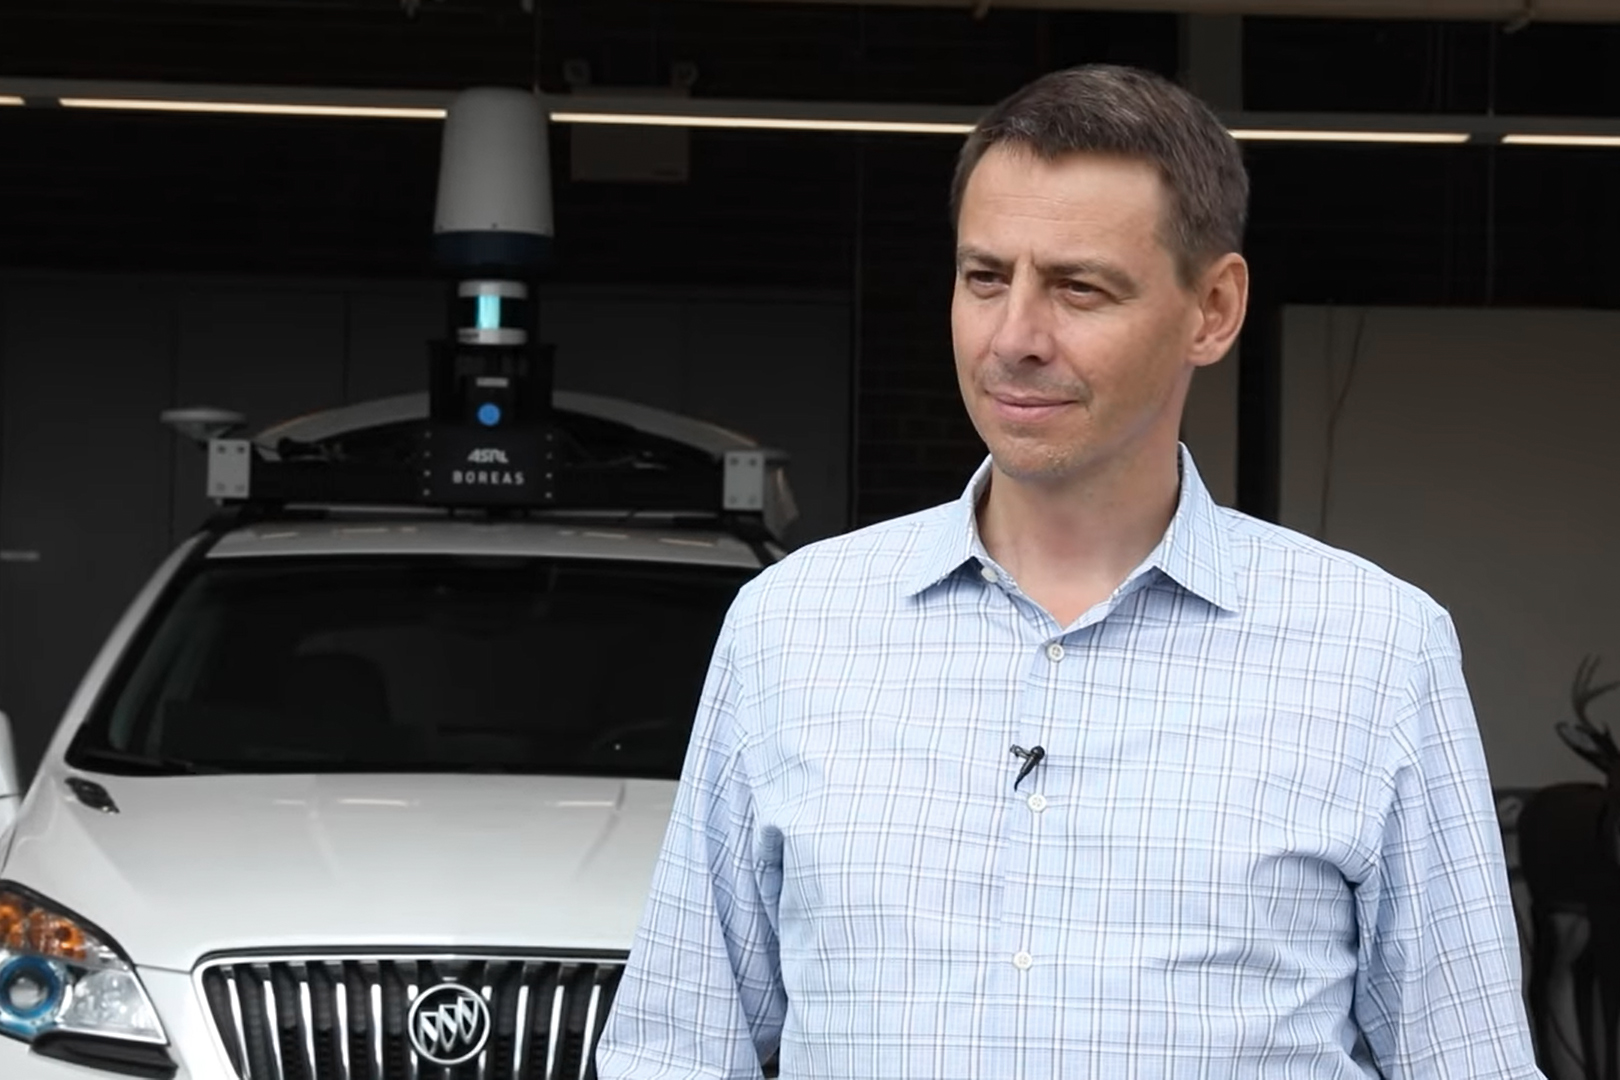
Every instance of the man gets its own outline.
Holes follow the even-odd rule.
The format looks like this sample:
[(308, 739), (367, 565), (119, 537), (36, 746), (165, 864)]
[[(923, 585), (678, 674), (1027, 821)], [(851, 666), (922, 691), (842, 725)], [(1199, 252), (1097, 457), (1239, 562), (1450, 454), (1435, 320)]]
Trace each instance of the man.
[(646, 914), (598, 1056), (602, 1080), (754, 1078), (773, 1051), (790, 1080), (1122, 1079), (1537, 1078), (1520, 995), (1518, 948), (1491, 791), (1450, 619), (1427, 595), (1348, 554), (1215, 506), (1177, 434), (1192, 373), (1227, 353), (1244, 319), (1248, 281), (1240, 249), (1248, 186), (1237, 148), (1214, 116), (1170, 82), (1129, 70), (1094, 66), (1047, 76), (999, 106), (966, 141), (954, 190), (959, 264), (951, 314), (960, 391), (991, 456), (957, 502), (804, 548), (745, 587), (723, 627)]

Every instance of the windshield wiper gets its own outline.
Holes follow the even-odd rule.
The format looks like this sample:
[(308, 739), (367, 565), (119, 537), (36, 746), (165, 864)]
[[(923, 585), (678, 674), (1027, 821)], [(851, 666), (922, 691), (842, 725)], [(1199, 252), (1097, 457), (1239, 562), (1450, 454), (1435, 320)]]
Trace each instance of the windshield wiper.
[[(174, 775), (218, 775), (223, 770), (177, 758), (149, 755), (103, 746), (82, 747), (70, 755), (68, 761), (70, 765), (95, 771), (104, 771), (120, 775), (167, 776)], [(98, 765), (105, 769), (96, 770)]]

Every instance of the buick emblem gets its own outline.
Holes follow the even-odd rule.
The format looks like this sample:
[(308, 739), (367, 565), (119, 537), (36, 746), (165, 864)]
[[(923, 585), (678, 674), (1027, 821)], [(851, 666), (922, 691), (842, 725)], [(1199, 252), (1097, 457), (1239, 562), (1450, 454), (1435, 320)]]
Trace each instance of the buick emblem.
[(439, 1066), (454, 1066), (470, 1060), (482, 1052), (489, 1038), (491, 1023), (488, 1007), (482, 996), (467, 987), (453, 983), (445, 983), (426, 990), (415, 998), (408, 1012), (407, 1029), (412, 1046), (423, 1060)]

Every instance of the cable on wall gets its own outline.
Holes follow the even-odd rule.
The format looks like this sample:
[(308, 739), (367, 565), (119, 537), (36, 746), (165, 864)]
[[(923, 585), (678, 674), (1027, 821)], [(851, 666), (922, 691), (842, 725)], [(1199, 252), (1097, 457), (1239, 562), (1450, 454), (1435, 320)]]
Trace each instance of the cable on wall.
[(1316, 534), (1317, 539), (1326, 541), (1332, 492), (1339, 426), (1360, 364), (1363, 340), (1368, 314), (1365, 308), (1359, 310), (1343, 380), (1334, 387), (1332, 354), (1334, 341), (1333, 326), (1334, 309), (1327, 310), (1327, 323), (1324, 333), (1324, 363), (1329, 391), (1332, 396), (1326, 425), (1325, 446), (1321, 485), (1321, 496)]

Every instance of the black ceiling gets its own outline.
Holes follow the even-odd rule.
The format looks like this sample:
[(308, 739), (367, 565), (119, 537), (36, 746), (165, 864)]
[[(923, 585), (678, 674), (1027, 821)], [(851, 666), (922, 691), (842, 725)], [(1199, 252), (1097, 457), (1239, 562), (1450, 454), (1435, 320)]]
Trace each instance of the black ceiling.
[[(1173, 71), (1178, 55), (1176, 16), (1088, 11), (1029, 11), (992, 7), (984, 18), (974, 18), (967, 5), (933, 8), (690, 0), (541, 0), (538, 24), (520, 0), (7, 0), (0, 7), (0, 74), (252, 83), (444, 88), (484, 81), (563, 88), (562, 61), (586, 59), (599, 82), (628, 86), (666, 84), (673, 62), (695, 62), (701, 75), (695, 92), (710, 96), (988, 103), (1040, 70), (1100, 57)], [(1485, 23), (1264, 18), (1245, 21), (1245, 95), (1250, 108), (1482, 112), (1620, 115), (1620, 25), (1532, 24), (1516, 32)]]
[[(485, 82), (564, 89), (564, 63), (584, 59), (599, 85), (666, 85), (677, 62), (696, 65), (698, 96), (986, 104), (1046, 69), (1096, 59), (1174, 71), (1180, 51), (1175, 16), (993, 9), (981, 20), (964, 9), (652, 0), (543, 0), (538, 24), (517, 0), (423, 0), (413, 16), (398, 0), (0, 0), (0, 75), (343, 86), (452, 88)], [(424, 274), (438, 149), (434, 124), (88, 115), (45, 109), (0, 109), (0, 265)], [(1611, 193), (1620, 189), (1620, 151), (1538, 151), (1513, 148), (1265, 148), (1248, 150), (1256, 188), (1251, 246), (1293, 299), (1620, 305), (1620, 273), (1610, 255), (1620, 239)], [(557, 202), (564, 275), (581, 280), (756, 282), (845, 287), (858, 272), (859, 252), (877, 244), (938, 244), (950, 147), (930, 139), (698, 131), (691, 138), (691, 180), (679, 186), (569, 183), (567, 132), (556, 132)], [(1251, 109), (1620, 115), (1620, 26), (1533, 25), (1514, 33), (1486, 24), (1246, 19), (1244, 105)]]

